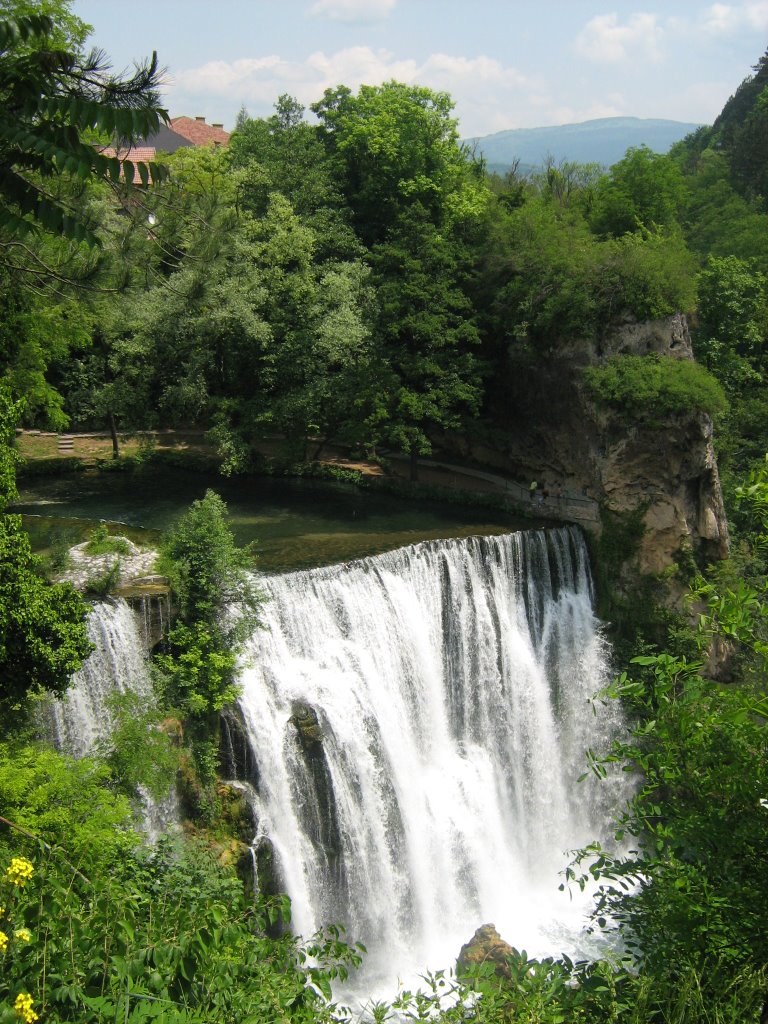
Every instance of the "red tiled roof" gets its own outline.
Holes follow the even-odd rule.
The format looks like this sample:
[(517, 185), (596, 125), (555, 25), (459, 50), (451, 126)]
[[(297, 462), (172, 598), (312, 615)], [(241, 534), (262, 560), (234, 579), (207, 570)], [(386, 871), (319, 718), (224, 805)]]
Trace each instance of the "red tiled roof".
[[(102, 155), (112, 158), (117, 157), (122, 161), (129, 160), (135, 164), (137, 162), (147, 162), (155, 160), (156, 156), (156, 151), (154, 147), (144, 146), (137, 147), (121, 148), (117, 150), (113, 147), (107, 147), (100, 150)], [(142, 183), (138, 170), (134, 165), (133, 178), (133, 183), (138, 185)]]
[[(226, 146), (231, 135), (219, 127), (207, 124), (204, 120), (181, 116), (171, 119), (172, 131), (158, 134), (158, 139), (166, 140), (174, 133), (194, 146), (217, 145)], [(107, 147), (100, 150), (103, 155), (109, 157), (117, 157), (121, 160), (129, 160), (133, 162), (148, 162), (156, 159), (157, 147), (145, 144), (123, 148)], [(133, 184), (141, 184), (141, 177), (134, 166)], [(154, 136), (149, 135), (146, 140), (139, 141), (153, 142)], [(179, 140), (179, 145), (185, 145)]]
[(231, 134), (221, 128), (205, 123), (207, 122), (184, 116), (170, 119), (173, 131), (188, 139), (196, 146), (210, 144), (227, 146)]

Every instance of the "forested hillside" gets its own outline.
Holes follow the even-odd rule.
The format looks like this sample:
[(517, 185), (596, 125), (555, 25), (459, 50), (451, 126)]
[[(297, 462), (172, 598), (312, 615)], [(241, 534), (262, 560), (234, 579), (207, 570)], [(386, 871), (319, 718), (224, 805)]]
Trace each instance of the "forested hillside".
[[(88, 653), (85, 603), (69, 584), (49, 582), (9, 504), (16, 494), (15, 427), (129, 432), (189, 426), (209, 432), (227, 475), (253, 470), (256, 443), (269, 437), (286, 465), (306, 464), (330, 441), (373, 459), (386, 452), (407, 456), (415, 479), (419, 457), (476, 443), (498, 452), (515, 422), (552, 415), (560, 373), (606, 433), (645, 437), (663, 453), (669, 439), (714, 433), (733, 537), (731, 559), (707, 567), (707, 549), (680, 549), (655, 577), (628, 581), (618, 573), (642, 535), (643, 494), (631, 515), (604, 514), (595, 570), (607, 607), (621, 610), (616, 682), (601, 699), (622, 701), (630, 726), (605, 759), (587, 751), (584, 770), (602, 778), (620, 764), (637, 785), (614, 826), (615, 842), (576, 853), (565, 883), (599, 882), (594, 928), (608, 937), (610, 950), (592, 962), (536, 961), (515, 950), (498, 973), (491, 960), (391, 1006), (372, 1004), (370, 1019), (508, 1022), (755, 1022), (768, 1020), (768, 948), (763, 918), (768, 884), (766, 629), (768, 242), (768, 53), (714, 122), (662, 155), (633, 148), (605, 174), (594, 164), (554, 163), (537, 176), (489, 175), (461, 144), (450, 96), (406, 83), (330, 89), (307, 110), (284, 94), (268, 119), (240, 115), (228, 148), (188, 148), (135, 171), (100, 151), (111, 142), (139, 139), (162, 123), (156, 58), (128, 78), (112, 76), (102, 55), (85, 52), (85, 29), (64, 1), (37, 6), (6, 0), (0, 32), (0, 713), (0, 1022), (111, 1021), (332, 1021), (354, 1016), (331, 1001), (331, 984), (356, 966), (365, 950), (346, 943), (335, 922), (317, 936), (293, 937), (286, 898), (244, 886), (231, 865), (243, 822), (237, 795), (218, 781), (222, 710), (234, 702), (245, 631), (257, 627), (262, 596), (253, 580), (251, 554), (235, 548), (220, 498), (210, 491), (164, 541), (164, 562), (179, 614), (154, 665), (155, 695), (146, 707), (118, 701), (114, 736), (91, 756), (76, 761), (38, 741), (36, 712), (51, 694), (61, 694)], [(615, 331), (682, 313), (689, 315), (696, 360), (609, 349)], [(131, 818), (138, 789), (160, 795), (178, 778), (183, 798), (186, 836), (144, 846)], [(672, 576), (689, 597), (672, 608), (656, 599)], [(528, 484), (534, 463), (506, 467)]]

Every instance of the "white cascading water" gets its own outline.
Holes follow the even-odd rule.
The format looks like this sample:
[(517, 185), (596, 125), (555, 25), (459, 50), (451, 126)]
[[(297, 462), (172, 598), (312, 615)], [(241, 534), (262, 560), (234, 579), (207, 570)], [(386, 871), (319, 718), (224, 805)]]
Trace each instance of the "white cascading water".
[(369, 951), (360, 987), (369, 994), (390, 994), (394, 980), (449, 966), (480, 923), (493, 922), (507, 942), (536, 954), (575, 950), (584, 910), (557, 889), (568, 851), (605, 834), (615, 788), (587, 780), (579, 785), (587, 748), (605, 749), (620, 727), (616, 712), (589, 700), (607, 682), (607, 653), (592, 606), (592, 589), (584, 542), (579, 531), (566, 528), (493, 537), (428, 542), (348, 564), (266, 578), (265, 629), (254, 636), (241, 676), (241, 708), (249, 750), (251, 791), (260, 834), (270, 836), (282, 885), (292, 898), (293, 928), (306, 936), (325, 923), (343, 923), (350, 941), (364, 941)]
[(135, 692), (148, 698), (153, 693), (140, 622), (127, 603), (119, 599), (95, 604), (90, 612), (87, 625), (89, 639), (93, 645), (93, 650), (80, 670), (74, 675), (71, 686), (62, 700), (52, 702), (50, 715), (54, 742), (58, 748), (80, 758), (92, 750), (97, 741), (109, 737), (112, 725), (108, 700), (116, 693)]
[[(115, 694), (136, 693), (148, 704), (152, 701), (152, 686), (144, 636), (144, 625), (124, 600), (120, 598), (95, 604), (88, 617), (87, 630), (93, 649), (83, 666), (72, 678), (72, 682), (63, 699), (51, 701), (44, 726), (57, 748), (79, 758), (92, 753), (98, 741), (108, 738), (114, 725), (109, 702)], [(141, 787), (138, 794), (139, 824), (150, 842), (175, 827), (179, 814), (175, 789), (171, 788), (167, 797), (159, 800)]]

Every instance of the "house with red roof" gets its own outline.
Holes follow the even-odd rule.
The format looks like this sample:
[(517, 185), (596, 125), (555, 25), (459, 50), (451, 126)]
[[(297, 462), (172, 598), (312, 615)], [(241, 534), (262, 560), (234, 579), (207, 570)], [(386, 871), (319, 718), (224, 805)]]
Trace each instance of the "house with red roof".
[[(221, 123), (207, 124), (205, 117), (194, 117), (180, 116), (171, 119), (171, 126), (161, 125), (157, 132), (143, 139), (139, 139), (131, 146), (110, 146), (101, 150), (104, 155), (134, 162), (149, 162), (157, 159), (157, 153), (171, 154), (181, 148), (207, 146), (218, 147), (227, 145), (231, 134), (226, 132)], [(142, 183), (138, 172), (134, 167), (133, 183), (138, 185)]]
[(225, 131), (222, 123), (207, 124), (205, 117), (198, 116), (193, 118), (185, 116), (170, 118), (173, 132), (182, 136), (195, 146), (213, 145), (217, 147), (227, 145), (231, 134)]

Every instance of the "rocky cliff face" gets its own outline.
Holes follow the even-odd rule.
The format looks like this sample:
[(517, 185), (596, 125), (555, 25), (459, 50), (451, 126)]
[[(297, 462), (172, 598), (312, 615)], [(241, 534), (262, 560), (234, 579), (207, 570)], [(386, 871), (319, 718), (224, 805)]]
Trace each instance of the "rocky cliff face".
[(581, 382), (581, 369), (616, 354), (658, 354), (666, 358), (693, 359), (686, 320), (680, 314), (658, 321), (620, 325), (599, 342), (574, 343), (547, 362), (536, 359), (523, 366), (518, 359), (495, 396), (495, 419), (500, 428), (490, 442), (465, 444), (463, 453), (519, 477), (524, 474), (551, 488), (560, 486), (597, 500), (609, 512), (641, 515), (645, 530), (634, 559), (639, 572), (657, 574), (670, 565), (680, 550), (688, 549), (708, 562), (727, 556), (728, 533), (712, 439), (712, 423), (707, 415), (694, 414), (630, 424), (618, 414), (594, 407)]

